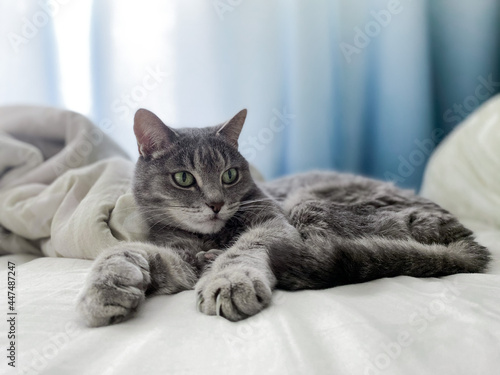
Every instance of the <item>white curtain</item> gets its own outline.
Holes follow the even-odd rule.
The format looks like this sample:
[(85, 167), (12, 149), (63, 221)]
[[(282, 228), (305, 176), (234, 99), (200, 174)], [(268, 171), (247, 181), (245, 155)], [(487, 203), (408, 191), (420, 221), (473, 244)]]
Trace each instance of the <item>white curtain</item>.
[[(222, 122), (243, 108), (248, 108), (249, 115), (241, 140), (241, 151), (268, 177), (314, 168), (332, 168), (351, 171), (394, 181), (403, 186), (418, 187), (429, 150), (471, 110), (499, 90), (500, 0), (376, 0), (364, 1), (342, 0), (166, 0), (129, 1), (43, 0), (39, 2), (0, 0), (0, 96), (0, 104), (28, 103), (66, 107), (88, 115), (132, 155), (137, 156), (132, 124), (135, 109), (144, 107), (156, 112), (164, 121), (174, 126), (204, 126)], [(491, 83), (479, 97), (474, 93), (483, 80)], [(465, 106), (460, 113), (454, 104)]]

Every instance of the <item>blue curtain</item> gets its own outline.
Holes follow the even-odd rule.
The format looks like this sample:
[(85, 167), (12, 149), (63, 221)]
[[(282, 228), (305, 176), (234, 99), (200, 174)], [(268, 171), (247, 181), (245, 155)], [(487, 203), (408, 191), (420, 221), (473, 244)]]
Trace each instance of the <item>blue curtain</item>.
[[(432, 150), (462, 119), (500, 89), (500, 0), (372, 0), (368, 1), (332, 0), (210, 0), (151, 0), (142, 2), (94, 1), (88, 15), (88, 46), (57, 44), (57, 33), (76, 34), (80, 31), (67, 20), (71, 17), (81, 17), (81, 13), (70, 10), (88, 1), (45, 1), (59, 6), (55, 15), (34, 2), (0, 0), (0, 32), (6, 36), (0, 40), (0, 104), (29, 103), (70, 107), (86, 114), (136, 157), (136, 148), (131, 126), (134, 111), (141, 106), (152, 110), (173, 126), (203, 126), (222, 122), (244, 107), (249, 109), (248, 119), (240, 140), (241, 151), (267, 178), (310, 169), (336, 169), (393, 181), (399, 185), (418, 189), (427, 159)], [(84, 109), (66, 99), (71, 90), (79, 90), (79, 84), (61, 86), (60, 81), (70, 82), (79, 75), (78, 69), (65, 66), (63, 54), (84, 53), (89, 72), (91, 105)], [(33, 23), (38, 13), (45, 11), (49, 16), (46, 24), (16, 50), (13, 46), (12, 33), (22, 36), (26, 21)], [(52, 26), (65, 21), (65, 29)]]

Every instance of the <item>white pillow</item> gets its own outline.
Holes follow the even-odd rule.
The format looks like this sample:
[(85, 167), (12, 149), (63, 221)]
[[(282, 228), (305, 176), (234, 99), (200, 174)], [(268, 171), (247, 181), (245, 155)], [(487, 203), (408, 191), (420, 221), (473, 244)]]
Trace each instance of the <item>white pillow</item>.
[(463, 224), (475, 232), (478, 241), (489, 248), (494, 253), (494, 261), (491, 268), (500, 270), (500, 94), (487, 101), (452, 132), (440, 145), (431, 157), (425, 172), (421, 195), (432, 200), (457, 216)]
[(500, 94), (484, 104), (470, 116), (449, 135), (432, 155), (426, 169), (421, 194), (433, 200), (462, 219), (472, 220), (496, 227), (500, 229)]

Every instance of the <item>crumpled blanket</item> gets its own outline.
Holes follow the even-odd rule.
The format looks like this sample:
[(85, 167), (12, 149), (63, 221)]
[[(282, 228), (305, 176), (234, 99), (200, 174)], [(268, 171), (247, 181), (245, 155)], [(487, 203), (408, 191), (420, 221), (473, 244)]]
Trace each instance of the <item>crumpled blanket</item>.
[(0, 107), (0, 253), (30, 253), (48, 256), (94, 259), (103, 249), (125, 240), (129, 241), (144, 240), (147, 230), (139, 216), (130, 189), (134, 166), (124, 151), (103, 132), (82, 115), (67, 110), (27, 106)]

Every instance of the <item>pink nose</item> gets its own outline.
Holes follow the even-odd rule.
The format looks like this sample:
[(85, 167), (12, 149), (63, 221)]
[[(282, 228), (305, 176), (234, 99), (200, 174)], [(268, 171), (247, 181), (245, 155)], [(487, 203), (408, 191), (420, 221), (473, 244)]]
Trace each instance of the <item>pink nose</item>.
[(222, 207), (225, 203), (226, 202), (209, 202), (211, 203), (206, 203), (207, 206), (211, 208), (214, 213), (219, 213)]

